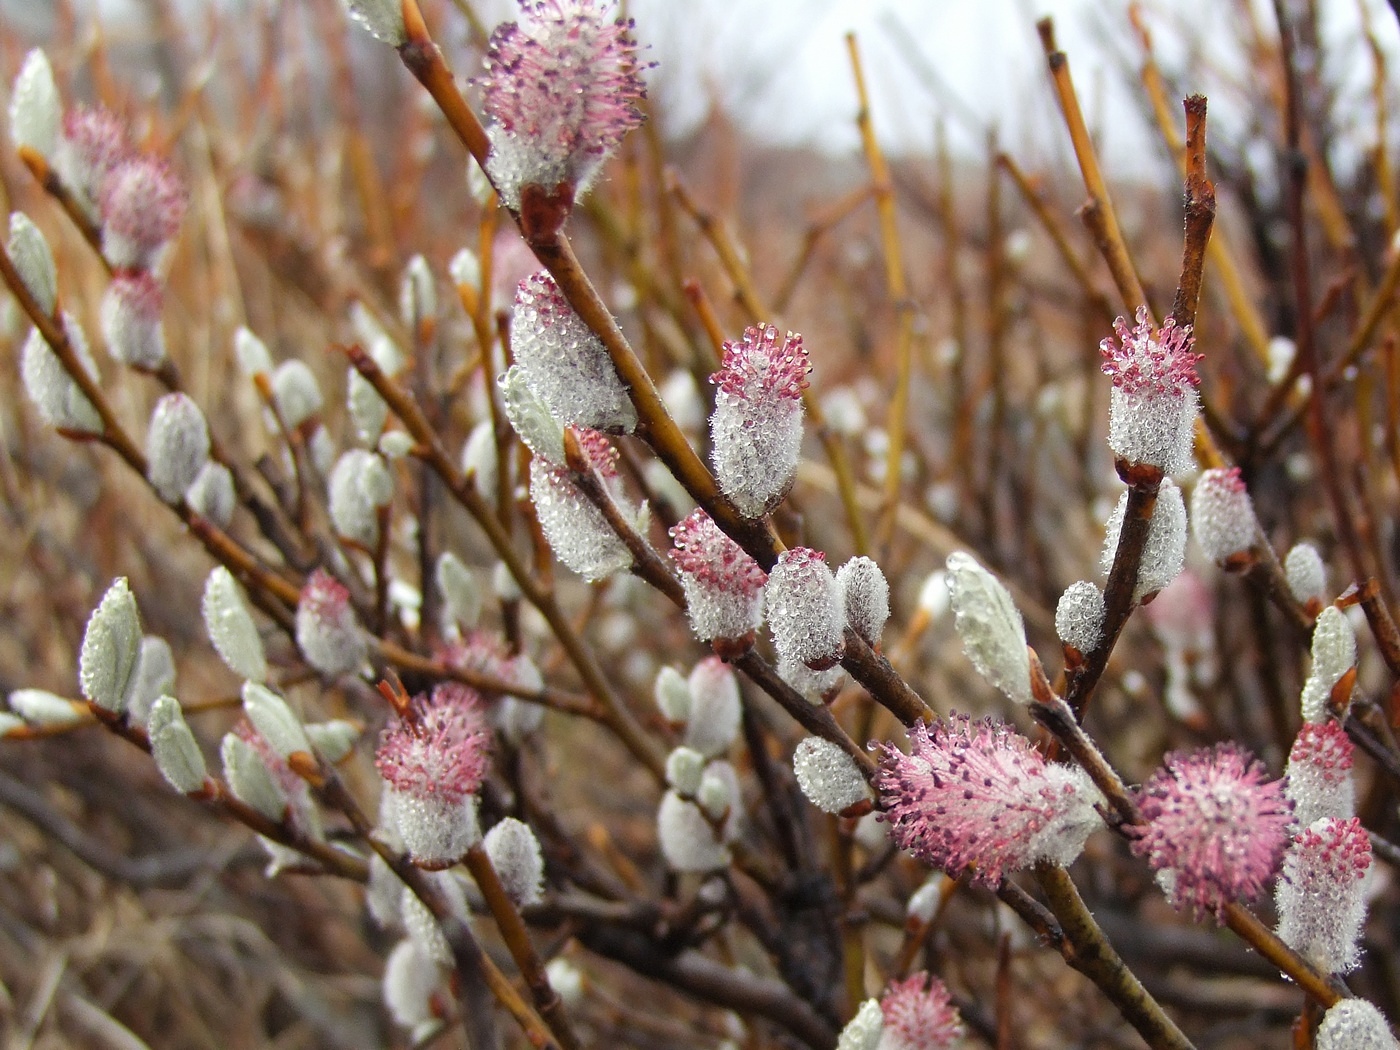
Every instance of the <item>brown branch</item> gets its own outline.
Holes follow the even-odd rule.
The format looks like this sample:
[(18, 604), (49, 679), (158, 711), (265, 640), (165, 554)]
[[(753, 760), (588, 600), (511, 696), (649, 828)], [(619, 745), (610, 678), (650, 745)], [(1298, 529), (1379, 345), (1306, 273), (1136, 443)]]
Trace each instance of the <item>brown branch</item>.
[(1216, 208), (1214, 187), (1206, 174), (1206, 119), (1207, 99), (1201, 95), (1193, 95), (1184, 100), (1186, 119), (1185, 174), (1185, 229), (1181, 275), (1171, 314), (1177, 325), (1183, 328), (1194, 326), (1207, 251), (1210, 241)]

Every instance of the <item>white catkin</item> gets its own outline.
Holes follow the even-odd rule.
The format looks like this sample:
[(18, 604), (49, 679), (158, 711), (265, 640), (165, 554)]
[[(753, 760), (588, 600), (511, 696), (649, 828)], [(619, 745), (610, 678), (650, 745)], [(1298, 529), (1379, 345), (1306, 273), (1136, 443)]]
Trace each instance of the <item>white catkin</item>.
[(413, 1032), (416, 1038), (419, 1029), (438, 1023), (433, 1011), (432, 998), (441, 980), (438, 964), (411, 939), (403, 939), (396, 945), (387, 958), (382, 979), (382, 991), (384, 1002), (396, 1024)]
[(245, 682), (242, 690), (243, 710), (249, 720), (276, 753), (284, 759), (296, 752), (312, 753), (312, 746), (300, 719), (284, 698), (262, 685), (251, 681)]
[(517, 905), (523, 907), (538, 903), (543, 895), (544, 861), (538, 840), (529, 826), (514, 818), (507, 817), (490, 829), (483, 839), (483, 845), (506, 892)]
[(321, 411), (324, 400), (314, 375), (308, 365), (299, 360), (293, 359), (285, 362), (273, 372), (271, 380), (274, 402), (284, 425), (290, 430), (297, 428)]
[(670, 723), (685, 724), (690, 717), (691, 697), (689, 686), (685, 678), (673, 667), (664, 665), (658, 673), (654, 685), (654, 697), (661, 713)]
[(185, 721), (178, 701), (168, 695), (159, 697), (151, 706), (148, 729), (153, 758), (163, 776), (176, 790), (187, 794), (200, 790), (206, 781), (207, 771), (203, 756), (193, 735)]
[(1103, 623), (1106, 612), (1104, 595), (1098, 586), (1090, 581), (1078, 581), (1069, 586), (1060, 597), (1055, 614), (1056, 631), (1062, 642), (1085, 654), (1091, 652), (1101, 640)]
[(1329, 605), (1322, 610), (1315, 623), (1312, 641), (1312, 666), (1304, 687), (1301, 700), (1303, 719), (1309, 722), (1321, 722), (1327, 717), (1328, 703), (1332, 689), (1347, 672), (1356, 665), (1357, 651), (1355, 634), (1349, 619), (1340, 609)]
[(683, 797), (693, 797), (698, 790), (702, 779), (706, 763), (706, 757), (692, 748), (681, 746), (674, 749), (668, 756), (666, 766), (666, 782)]
[(481, 614), (486, 592), (471, 570), (452, 552), (446, 551), (439, 557), (435, 570), (435, 582), (444, 603), (444, 611), (453, 621), (463, 628), (470, 629), (476, 626)]
[(394, 812), (398, 829), (408, 850), (419, 864), (432, 867), (444, 867), (456, 863), (480, 837), (477, 809), (478, 800), (475, 795), (456, 796), (443, 793), (411, 795), (397, 791)]
[(862, 1003), (852, 1020), (843, 1028), (838, 1039), (837, 1050), (876, 1050), (880, 1046), (884, 1023), (884, 1019), (878, 1002), (874, 999), (868, 999)]
[(839, 662), (845, 651), (844, 635), (846, 619), (842, 594), (834, 576), (822, 557), (810, 549), (798, 547), (783, 552), (770, 574), (764, 593), (764, 601), (775, 646), (781, 659), (791, 659), (817, 669), (825, 669)]
[[(1178, 576), (1184, 567), (1187, 532), (1187, 515), (1181, 491), (1169, 478), (1161, 482), (1143, 550), (1134, 595), (1135, 602), (1162, 590)], [(1116, 554), (1129, 494), (1124, 491), (1105, 526), (1105, 542), (1101, 562), (1102, 571), (1107, 575), (1111, 570)]]
[[(104, 428), (100, 414), (65, 368), (38, 330), (33, 329), (27, 339), (21, 352), (21, 377), (26, 393), (45, 422), (53, 427), (100, 435)], [(62, 317), (64, 331), (75, 356), (83, 369), (95, 382), (98, 378), (97, 366), (91, 355), (86, 336), (77, 320), (65, 311)]]
[(1325, 565), (1316, 547), (1306, 542), (1300, 542), (1289, 549), (1284, 562), (1284, 572), (1290, 591), (1296, 600), (1304, 604), (1314, 600), (1325, 605), (1327, 584)]
[(603, 580), (630, 567), (633, 560), (631, 553), (600, 511), (582, 495), (562, 471), (537, 457), (530, 463), (530, 495), (545, 539), (559, 561), (572, 571), (590, 581)]
[(850, 559), (837, 570), (836, 580), (843, 593), (847, 623), (871, 646), (877, 645), (890, 614), (890, 591), (888, 582), (876, 562), (867, 557), (859, 556)]
[(1276, 892), (1279, 938), (1324, 973), (1345, 973), (1355, 968), (1360, 959), (1359, 940), (1366, 913), (1365, 872), (1370, 860), (1370, 849), (1365, 830), (1354, 820), (1324, 818), (1313, 823), (1295, 839), (1286, 854)]
[(1199, 547), (1207, 557), (1218, 564), (1224, 564), (1228, 559), (1253, 547), (1259, 536), (1259, 527), (1251, 499), (1235, 469), (1213, 468), (1202, 473), (1193, 490), (1190, 509), (1191, 527)]
[(112, 583), (88, 621), (79, 654), (79, 679), (82, 693), (88, 700), (113, 713), (121, 713), (127, 706), (127, 692), (139, 657), (142, 636), (138, 608), (124, 576)]
[(667, 791), (663, 797), (657, 816), (658, 838), (662, 852), (670, 867), (681, 872), (706, 872), (726, 867), (731, 859), (729, 849), (716, 835), (710, 823), (695, 803), (682, 799), (675, 791)]
[(794, 754), (793, 765), (798, 783), (805, 796), (823, 812), (838, 814), (869, 797), (868, 786), (853, 758), (834, 743), (818, 737), (807, 737), (799, 743)]
[(225, 778), (236, 797), (269, 819), (279, 822), (285, 814), (288, 798), (254, 747), (231, 731), (224, 736), (221, 746), (221, 757)]
[(729, 748), (737, 737), (742, 713), (741, 697), (737, 678), (727, 665), (715, 657), (709, 657), (696, 664), (687, 680), (690, 702), (684, 744), (709, 758), (718, 756)]
[(28, 724), (42, 728), (72, 725), (85, 719), (87, 712), (85, 706), (74, 703), (45, 690), (30, 688), (13, 690), (7, 697), (8, 707)]
[(502, 373), (498, 381), (507, 418), (522, 441), (536, 457), (541, 457), (558, 467), (565, 464), (563, 427), (529, 386), (524, 373), (517, 364)]
[(182, 393), (171, 393), (160, 398), (152, 413), (147, 437), (148, 479), (159, 496), (167, 503), (177, 504), (194, 482), (210, 457), (210, 437), (204, 416), (197, 403)]
[(12, 142), (16, 148), (28, 147), (46, 159), (53, 158), (59, 141), (62, 116), (62, 105), (49, 60), (42, 49), (35, 48), (28, 53), (13, 84), (10, 98), (9, 123)]
[(15, 212), (10, 215), (7, 249), (24, 285), (46, 315), (52, 316), (57, 303), (57, 273), (52, 253), (45, 237), (36, 225), (23, 213)]
[(947, 564), (950, 601), (955, 614), (955, 625), (966, 654), (982, 676), (1015, 703), (1031, 702), (1030, 666), (1023, 620), (1010, 594), (997, 578), (980, 565), (970, 554), (959, 551), (948, 556)]
[(208, 460), (185, 493), (185, 500), (194, 512), (222, 529), (226, 529), (232, 519), (237, 503), (237, 496), (233, 476), (226, 466), (214, 460)]
[(165, 640), (157, 636), (147, 635), (142, 638), (136, 665), (127, 690), (128, 715), (134, 723), (145, 725), (152, 705), (158, 697), (173, 691), (175, 678), (175, 668), (172, 650)]
[(221, 659), (234, 673), (247, 680), (261, 682), (265, 680), (267, 671), (265, 654), (260, 635), (237, 582), (225, 566), (217, 566), (211, 572), (206, 582), (202, 602), (202, 614), (210, 640)]
[(1343, 999), (1327, 1011), (1318, 1030), (1316, 1044), (1317, 1050), (1400, 1050), (1400, 1045), (1393, 1036), (1385, 1018), (1375, 1006), (1363, 999)]

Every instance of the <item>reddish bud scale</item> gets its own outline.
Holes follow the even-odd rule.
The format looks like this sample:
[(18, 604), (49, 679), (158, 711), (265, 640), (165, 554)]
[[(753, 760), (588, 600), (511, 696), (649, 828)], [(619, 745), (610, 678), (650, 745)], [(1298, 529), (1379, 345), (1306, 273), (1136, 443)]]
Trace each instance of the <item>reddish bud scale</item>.
[(1145, 857), (1156, 871), (1170, 873), (1172, 902), (1200, 913), (1208, 911), (1220, 914), (1228, 903), (1257, 896), (1276, 870), (1292, 824), (1292, 806), (1283, 793), (1282, 781), (1267, 781), (1265, 768), (1246, 751), (1228, 743), (1191, 753), (1173, 752), (1140, 792), (1139, 803), (1145, 823), (1129, 829), (1135, 835), (1134, 852)]

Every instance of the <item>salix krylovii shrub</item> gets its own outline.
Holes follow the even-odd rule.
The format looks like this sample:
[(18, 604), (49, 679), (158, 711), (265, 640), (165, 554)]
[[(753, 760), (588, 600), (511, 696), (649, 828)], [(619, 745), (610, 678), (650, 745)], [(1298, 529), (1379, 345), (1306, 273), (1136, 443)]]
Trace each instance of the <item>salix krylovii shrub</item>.
[[(1204, 381), (1188, 313), (1156, 321), (1145, 306), (1103, 342), (1109, 452), (1126, 488), (1105, 520), (1099, 579), (1057, 580), (1098, 536), (1050, 546), (1055, 564), (1032, 574), (1001, 541), (994, 493), (980, 535), (948, 486), (932, 486), (927, 503), (955, 524), (956, 543), (907, 502), (876, 507), (863, 483), (882, 480), (852, 450), (877, 458), (893, 436), (846, 422), (820, 433), (845, 513), (873, 517), (847, 544), (802, 464), (808, 417), (820, 424), (831, 326), (798, 334), (750, 316), (715, 321), (739, 334), (710, 365), (679, 311), (657, 319), (688, 256), (654, 269), (643, 218), (627, 233), (612, 210), (640, 176), (606, 184), (602, 164), (642, 122), (645, 93), (635, 27), (600, 0), (534, 0), (490, 37), (470, 91), (486, 117), (478, 124), (413, 0), (345, 0), (351, 18), (400, 52), (474, 156), (470, 195), (503, 204), (503, 233), (456, 252), (446, 272), (467, 317), (439, 296), (433, 248), (407, 259), (396, 297), (355, 275), (335, 239), (336, 290), (322, 341), (345, 344), (351, 365), (340, 397), (283, 316), (256, 307), (229, 341), (262, 427), (184, 381), (187, 302), (173, 322), (187, 193), (158, 136), (105, 109), (64, 105), (42, 51), (27, 57), (12, 96), (11, 131), (25, 161), (69, 208), (101, 269), (95, 309), (81, 310), (71, 250), (56, 252), (30, 216), (12, 214), (6, 249), (35, 327), (20, 354), (20, 376), (41, 418), (69, 437), (107, 444), (138, 472), (152, 510), (174, 515), (217, 563), (203, 579), (119, 578), (95, 606), (76, 657), (81, 703), (36, 687), (13, 691), (0, 733), (16, 738), (69, 732), (96, 721), (148, 751), (168, 785), (256, 831), (276, 874), (330, 874), (365, 883), (364, 908), (384, 933), (383, 1002), (394, 1022), (423, 1042), (460, 1023), (477, 1040), (498, 997), (532, 1046), (629, 1045), (609, 1024), (629, 995), (589, 995), (618, 972), (590, 968), (590, 952), (726, 1011), (732, 1040), (872, 1050), (955, 1047), (1006, 1003), (972, 966), (939, 966), (944, 943), (985, 943), (994, 893), (1072, 960), (1112, 958), (1109, 941), (1077, 894), (1163, 920), (1138, 902), (1154, 879), (1185, 922), (1211, 917), (1240, 931), (1324, 1007), (1317, 1045), (1394, 1045), (1371, 1006), (1330, 1001), (1327, 978), (1361, 968), (1373, 845), (1357, 811), (1351, 699), (1372, 717), (1354, 623), (1329, 589), (1321, 548), (1305, 541), (1276, 557), (1276, 503), (1248, 492), (1267, 472), (1230, 467), (1197, 431)], [(1253, 718), (1180, 694), (1207, 685), (1213, 624), (1156, 624), (1168, 681), (1158, 702), (1153, 648), (1130, 618), (1180, 577), (1205, 594), (1212, 562), (1267, 592), (1313, 649), (1297, 713), (1271, 711), (1278, 740), (1258, 741)], [(199, 609), (230, 700), (194, 702), (204, 682), (140, 616), (183, 588)], [(1189, 1045), (1127, 967), (1085, 968), (1150, 1045)], [(134, 404), (101, 379), (79, 319), (95, 316), (112, 359), (161, 382), (140, 444), (124, 431)], [(563, 238), (594, 216), (611, 237), (601, 267), (627, 256), (626, 277), (592, 282)], [(911, 560), (905, 527), (947, 559), (907, 616)], [(1025, 507), (1027, 529), (1044, 529), (1079, 491), (1114, 496), (1087, 472), (1082, 487), (1047, 485), (1063, 508)], [(1123, 721), (1119, 684), (1154, 731), (1098, 744), (1093, 735)], [(1034, 950), (1005, 939), (998, 981), (1026, 981)], [(353, 163), (368, 225), (400, 212), (400, 186), (388, 207)], [(931, 658), (945, 611), (967, 661)], [(1064, 651), (1063, 674), (1040, 663), (1051, 622)], [(1243, 910), (1272, 890), (1276, 934)], [(863, 415), (872, 401), (851, 384), (830, 405)], [(376, 274), (408, 227), (376, 233)], [(1253, 755), (1289, 755), (1283, 780)], [(926, 938), (935, 974), (910, 969)], [(910, 479), (932, 465), (916, 440)], [(1072, 1023), (1051, 1004), (1046, 1032)], [(884, 926), (905, 924), (897, 955)]]

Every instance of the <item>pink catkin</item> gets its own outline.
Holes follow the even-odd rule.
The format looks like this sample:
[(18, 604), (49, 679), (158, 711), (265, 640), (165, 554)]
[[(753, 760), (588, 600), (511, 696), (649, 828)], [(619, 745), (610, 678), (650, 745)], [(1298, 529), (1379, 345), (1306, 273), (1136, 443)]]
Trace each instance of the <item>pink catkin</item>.
[(631, 20), (606, 20), (612, 5), (588, 0), (533, 0), (522, 5), (525, 21), (498, 26), (489, 40), (484, 61), (485, 73), (478, 81), (483, 91), (483, 105), (492, 122), (492, 160), (489, 169), (509, 206), (519, 207), (521, 189), (532, 182), (552, 191), (559, 182), (584, 187), (602, 162), (644, 118), (639, 104), (645, 96)]
[(1120, 317), (1114, 323), (1115, 337), (1105, 338), (1100, 345), (1103, 360), (1102, 371), (1111, 378), (1115, 387), (1128, 393), (1174, 395), (1199, 387), (1200, 380), (1196, 365), (1204, 356), (1193, 351), (1194, 339), (1190, 326), (1180, 329), (1170, 317), (1156, 330), (1145, 307), (1140, 307), (1136, 316), (1136, 326), (1130, 329), (1125, 319)]
[(480, 696), (473, 690), (456, 682), (437, 685), (429, 699), (421, 695), (414, 700), (408, 719), (398, 719), (384, 730), (376, 757), (376, 768), (397, 793), (412, 797), (446, 797), (459, 800), (478, 791), (487, 771), (490, 738)]
[(1292, 825), (1292, 806), (1284, 794), (1282, 781), (1267, 781), (1265, 768), (1246, 751), (1229, 743), (1189, 753), (1172, 752), (1138, 795), (1144, 823), (1131, 829), (1135, 837), (1134, 852), (1146, 857), (1155, 870), (1169, 874), (1170, 893), (1176, 906), (1219, 915), (1227, 903), (1257, 897), (1276, 870)]
[(1354, 814), (1355, 792), (1352, 774), (1354, 746), (1339, 722), (1330, 720), (1323, 722), (1303, 722), (1289, 754), (1285, 791), (1293, 802), (1295, 822), (1305, 828), (1323, 817), (1347, 818)]
[(759, 626), (762, 610), (762, 593), (767, 577), (756, 561), (718, 527), (704, 510), (698, 508), (669, 531), (675, 545), (669, 556), (680, 572), (687, 599), (687, 609), (693, 629), (702, 640), (740, 637)]
[(132, 151), (122, 119), (106, 108), (78, 105), (64, 113), (61, 155), (64, 178), (72, 182), (71, 188), (84, 198), (95, 203), (100, 196), (104, 180), (111, 171), (130, 156)]
[(710, 377), (712, 383), (729, 395), (756, 404), (772, 403), (783, 399), (799, 401), (808, 384), (807, 376), (811, 369), (809, 357), (800, 335), (789, 333), (780, 342), (777, 329), (772, 325), (748, 327), (741, 342), (725, 342), (721, 368)]
[(104, 179), (101, 189), (100, 211), (104, 232), (104, 246), (114, 266), (122, 268), (149, 269), (159, 251), (175, 234), (183, 218), (187, 203), (186, 191), (168, 164), (158, 158), (143, 155), (131, 158), (113, 168)]
[(1112, 378), (1108, 442), (1116, 457), (1131, 463), (1154, 466), (1169, 475), (1183, 472), (1194, 463), (1192, 443), (1195, 421), (1199, 411), (1197, 360), (1190, 328), (1178, 328), (1170, 319), (1155, 330), (1145, 308), (1138, 311), (1136, 327), (1131, 329), (1121, 317), (1114, 324), (1117, 337), (1102, 341), (1103, 371)]
[(955, 876), (970, 872), (975, 882), (996, 886), (1006, 871), (1022, 869), (1044, 859), (1064, 864), (1076, 857), (1089, 833), (1099, 822), (1093, 804), (1099, 799), (1079, 770), (1048, 763), (1029, 741), (1004, 723), (956, 716), (929, 726), (921, 723), (910, 730), (911, 752), (906, 755), (884, 744), (876, 781), (880, 804), (896, 845)]
[(904, 980), (891, 980), (879, 1004), (883, 1020), (880, 1050), (947, 1050), (967, 1033), (956, 1006), (952, 1004), (948, 990), (939, 979), (920, 970)]

